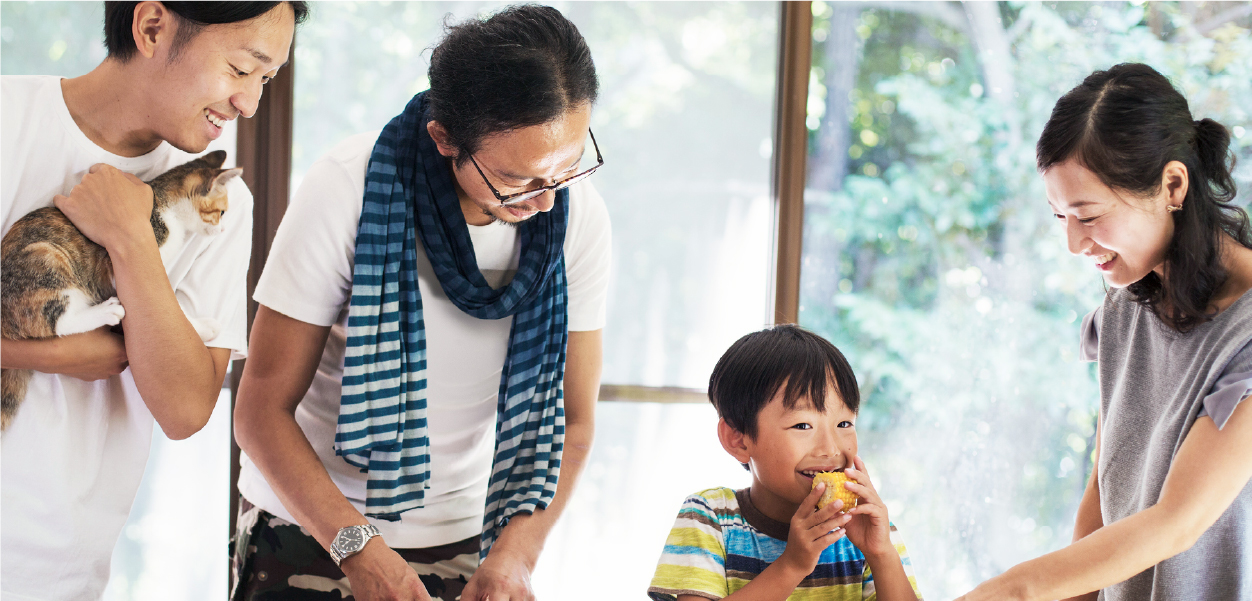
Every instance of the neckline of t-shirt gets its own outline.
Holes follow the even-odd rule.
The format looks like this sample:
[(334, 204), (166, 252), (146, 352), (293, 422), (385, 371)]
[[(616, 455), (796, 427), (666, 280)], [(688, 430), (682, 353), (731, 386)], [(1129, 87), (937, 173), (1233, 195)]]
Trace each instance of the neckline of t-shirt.
[(752, 527), (766, 535), (785, 542), (787, 541), (790, 525), (773, 519), (759, 511), (751, 501), (749, 488), (734, 491), (741, 513), (748, 524)]
[(142, 171), (155, 165), (165, 158), (173, 147), (163, 140), (153, 151), (137, 157), (125, 157), (105, 150), (90, 139), (79, 127), (72, 117), (64, 97), (62, 81), (67, 78), (53, 77), (50, 93), (52, 98), (50, 103), (68, 134), (77, 144), (88, 150), (98, 158), (98, 162), (106, 163), (123, 171), (132, 172)]
[(1147, 307), (1135, 301), (1128, 291), (1124, 291), (1128, 302), (1133, 303), (1135, 310), (1146, 316), (1156, 331), (1171, 340), (1175, 340), (1204, 331), (1210, 328), (1221, 327), (1223, 320), (1230, 319), (1228, 315), (1237, 314), (1236, 308), (1244, 310), (1243, 304), (1252, 302), (1252, 289), (1249, 289), (1223, 310), (1217, 314), (1209, 321), (1199, 324), (1188, 332), (1180, 332), (1174, 329)]

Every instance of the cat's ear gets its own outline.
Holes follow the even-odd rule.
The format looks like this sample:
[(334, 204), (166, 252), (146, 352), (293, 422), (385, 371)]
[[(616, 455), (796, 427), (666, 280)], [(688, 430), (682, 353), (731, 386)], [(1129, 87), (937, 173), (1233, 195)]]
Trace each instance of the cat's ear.
[(212, 186), (216, 188), (220, 186), (224, 186), (237, 177), (241, 176), (243, 169), (237, 166), (236, 168), (228, 169), (221, 172), (214, 178)]
[(214, 168), (220, 168), (223, 164), (227, 155), (226, 151), (222, 150), (215, 150), (200, 157), (201, 160), (207, 163)]

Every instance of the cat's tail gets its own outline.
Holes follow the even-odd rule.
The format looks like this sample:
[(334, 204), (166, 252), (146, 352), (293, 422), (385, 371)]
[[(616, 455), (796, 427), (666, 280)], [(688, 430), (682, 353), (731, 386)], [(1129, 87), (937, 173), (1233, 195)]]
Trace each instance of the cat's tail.
[(32, 374), (32, 370), (24, 369), (1, 369), (0, 374), (0, 430), (7, 430), (25, 397), (27, 386)]

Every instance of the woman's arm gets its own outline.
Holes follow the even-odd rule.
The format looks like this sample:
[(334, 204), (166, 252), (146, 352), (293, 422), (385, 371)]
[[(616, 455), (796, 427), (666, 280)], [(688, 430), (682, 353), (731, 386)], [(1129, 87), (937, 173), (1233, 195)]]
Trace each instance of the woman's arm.
[[(327, 550), (341, 527), (368, 524), (367, 520), (346, 498), (332, 480), (295, 418), (295, 410), (306, 393), (318, 366), (330, 328), (299, 321), (260, 305), (254, 322), (250, 342), (250, 352), (239, 386), (234, 414), (236, 439), (240, 447), (258, 467), (287, 510)], [(400, 556), (388, 547), (379, 536), (370, 539), (362, 551), (345, 559), (340, 566), (349, 579), (355, 597), (362, 601), (379, 598), (429, 600), (428, 596), (417, 575)]]
[[(1075, 527), (1072, 541), (1076, 542), (1096, 531), (1104, 526), (1100, 505), (1098, 475), (1099, 453), (1101, 441), (1101, 418), (1098, 417), (1092, 473), (1080, 503), (1075, 522)], [(1098, 597), (1098, 590), (1069, 598), (1065, 601), (1096, 601)]]
[(961, 598), (965, 601), (1010, 599), (1037, 600), (1064, 598), (1088, 593), (1125, 580), (1158, 563), (1190, 548), (1230, 505), (1252, 477), (1252, 401), (1239, 404), (1221, 431), (1207, 415), (1196, 421), (1175, 457), (1156, 505), (1100, 529), (1063, 549), (1018, 565)]

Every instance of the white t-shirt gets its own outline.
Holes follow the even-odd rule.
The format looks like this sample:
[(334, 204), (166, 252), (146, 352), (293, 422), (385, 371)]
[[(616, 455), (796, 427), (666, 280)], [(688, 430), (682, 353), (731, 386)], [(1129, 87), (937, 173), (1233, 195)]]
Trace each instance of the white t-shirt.
[[(349, 137), (311, 167), (283, 218), (253, 297), (259, 304), (306, 323), (332, 327), (318, 370), (294, 415), (337, 487), (364, 514), (367, 475), (334, 454), (333, 443), (339, 413), (347, 318), (355, 246), (368, 160), (378, 132)], [(392, 548), (419, 548), (445, 544), (480, 535), (493, 453), (497, 399), (512, 318), (482, 320), (463, 313), (446, 297), (419, 242), (417, 266), (427, 340), (427, 384), (431, 474), (423, 507), (404, 512), (397, 523), (370, 519)], [(565, 248), (570, 332), (597, 330), (604, 326), (610, 255), (610, 225), (604, 201), (587, 182), (572, 186)], [(478, 264), (488, 283), (497, 287), (512, 279), (520, 257), (520, 240), (515, 227), (498, 222), (483, 226), (468, 226)], [(286, 520), (295, 522), (252, 461), (243, 455), (239, 492), (255, 505)]]
[[(36, 372), (29, 383), (26, 399), (0, 442), (0, 587), (3, 599), (91, 599), (100, 597), (109, 576), (111, 554), (132, 505), (147, 460), (154, 420), (136, 388), (130, 370), (96, 382)], [(91, 142), (75, 124), (65, 103), (58, 76), (6, 76), (0, 79), (0, 219), (5, 234), (20, 217), (35, 209), (52, 205), (55, 194), (68, 194), (94, 163), (106, 163), (147, 180), (193, 157), (164, 143), (143, 157), (128, 158), (111, 154)], [(223, 330), (208, 346), (232, 349), (232, 358), (242, 358), (246, 351), (246, 275), (250, 258), (253, 198), (238, 179), (229, 187), (229, 209), (224, 218), (224, 232), (215, 236), (191, 236), (182, 250), (165, 267), (179, 303), (190, 316), (216, 318)]]

